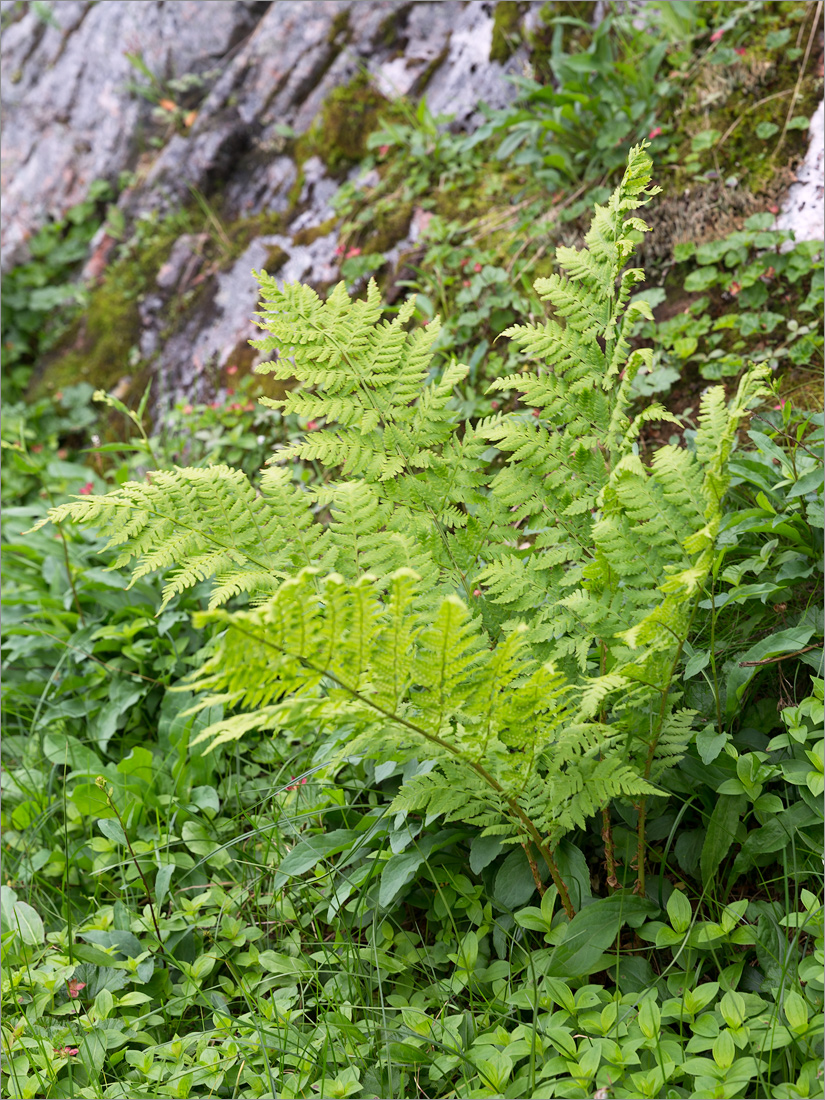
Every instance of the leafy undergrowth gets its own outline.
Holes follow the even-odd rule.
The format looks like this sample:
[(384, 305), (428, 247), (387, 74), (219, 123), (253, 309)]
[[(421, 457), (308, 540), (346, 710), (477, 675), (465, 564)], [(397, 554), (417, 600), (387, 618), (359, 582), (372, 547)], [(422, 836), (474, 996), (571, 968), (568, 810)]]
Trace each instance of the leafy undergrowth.
[[(101, 537), (66, 523), (29, 532), (49, 507), (181, 466), (227, 463), (255, 477), (276, 446), (312, 437), (324, 421), (253, 404), (251, 381), (232, 377), (213, 403), (180, 407), (154, 433), (114, 398), (94, 402), (92, 385), (66, 386), (57, 397), (3, 409), (3, 679), (2, 1094), (11, 1097), (561, 1097), (822, 1097), (823, 922), (822, 415), (794, 396), (822, 374), (822, 248), (774, 232), (768, 191), (726, 230), (692, 239), (675, 229), (641, 293), (654, 317), (639, 317), (632, 341), (654, 353), (633, 384), (637, 411), (658, 396), (681, 420), (647, 426), (640, 451), (671, 439), (692, 447), (701, 392), (712, 381), (734, 382), (751, 361), (768, 363), (778, 383), (739, 436), (713, 567), (675, 673), (676, 691), (694, 715), (691, 739), (646, 806), (644, 891), (637, 894), (639, 807), (622, 798), (558, 842), (554, 855), (576, 916), (566, 914), (543, 864), (458, 819), (390, 809), (403, 784), (432, 770), (426, 752), (394, 756), (346, 750), (346, 721), (272, 735), (257, 729), (207, 752), (197, 736), (223, 716), (219, 705), (197, 712), (186, 679), (219, 649), (218, 627), (191, 625), (210, 597), (207, 582), (176, 594), (159, 613), (163, 583), (151, 574), (132, 584)], [(569, 22), (550, 23), (533, 44), (534, 76), (553, 64), (565, 79), (559, 88), (525, 86), (523, 100), (472, 139), (453, 134), (421, 109), (372, 133), (365, 165), (381, 182), (342, 189), (344, 275), (355, 289), (375, 270), (397, 307), (414, 292), (420, 321), (444, 316), (435, 351), (439, 371), (455, 357), (470, 367), (450, 406), (467, 428), (493, 413), (533, 413), (520, 390), (487, 387), (525, 364), (503, 331), (526, 316), (544, 316), (531, 280), (556, 271), (555, 246), (580, 242), (582, 213), (603, 197), (631, 141), (653, 132), (654, 152), (703, 189), (736, 172), (767, 178), (763, 143), (754, 167), (725, 162), (745, 125), (715, 119), (714, 80), (730, 69), (737, 103), (757, 74), (764, 92), (756, 137), (771, 148), (800, 110), (789, 111), (787, 50), (807, 46), (812, 4), (665, 5), (659, 45), (637, 74), (631, 66), (651, 44), (618, 15), (598, 37)], [(19, 393), (53, 307), (75, 295), (64, 280), (92, 232), (92, 207), (55, 231), (68, 243), (14, 274), (4, 333), (15, 332), (14, 387)], [(383, 259), (418, 207), (430, 216), (416, 249), (390, 272)], [(317, 488), (330, 475), (315, 461), (292, 463), (294, 484)], [(115, 433), (132, 436), (129, 444), (99, 443)]]

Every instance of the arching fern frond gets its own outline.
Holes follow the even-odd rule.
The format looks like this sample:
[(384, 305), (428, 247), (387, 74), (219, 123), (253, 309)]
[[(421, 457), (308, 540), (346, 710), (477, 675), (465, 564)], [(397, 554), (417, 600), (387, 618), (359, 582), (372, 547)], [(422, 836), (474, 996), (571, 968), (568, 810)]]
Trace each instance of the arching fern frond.
[(310, 496), (292, 484), (288, 472), (274, 469), (263, 476), (259, 493), (242, 471), (223, 466), (156, 472), (144, 482), (129, 482), (103, 496), (90, 496), (51, 510), (39, 524), (69, 520), (100, 528), (109, 538), (106, 548), (121, 547), (112, 569), (132, 565), (132, 583), (155, 570), (170, 569), (164, 589), (162, 607), (178, 593), (206, 579), (215, 578), (210, 606), (215, 606), (242, 591), (260, 599), (274, 592), (280, 580), (311, 563), (329, 569), (335, 561), (329, 534), (313, 519)]

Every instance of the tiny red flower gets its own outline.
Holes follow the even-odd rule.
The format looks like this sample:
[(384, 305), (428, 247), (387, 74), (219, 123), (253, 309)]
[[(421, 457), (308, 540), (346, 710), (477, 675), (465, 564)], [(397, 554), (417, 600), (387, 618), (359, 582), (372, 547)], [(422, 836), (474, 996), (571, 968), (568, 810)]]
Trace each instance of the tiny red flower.
[(744, 56), (747, 52), (745, 47), (738, 47), (734, 49), (735, 53), (740, 56)]
[(64, 395), (63, 395), (62, 391), (57, 391), (54, 396), (55, 400), (59, 402), (60, 401), (62, 401)]
[(31, 451), (34, 453), (39, 453), (43, 451), (43, 444), (33, 444), (31, 447)]
[(92, 482), (87, 482), (79, 491), (80, 495), (92, 495), (94, 487)]
[(779, 206), (775, 204), (771, 204), (768, 208), (769, 212), (775, 214), (779, 214)]
[(467, 287), (471, 286), (471, 281), (466, 279), (464, 280), (463, 281), (463, 287)]
[(357, 256), (361, 254), (361, 249), (356, 247), (351, 248), (346, 252), (345, 259), (349, 259)]
[(296, 777), (291, 777), (292, 783), (286, 787), (286, 790), (293, 790), (297, 789), (300, 785), (305, 785), (307, 782), (307, 778), (303, 777), (299, 782), (294, 782), (296, 779)]
[(345, 252), (345, 248), (343, 244), (339, 244), (335, 251), (336, 256), (337, 255), (341, 255)]
[(60, 448), (57, 452), (57, 457), (61, 460), (65, 460), (68, 456), (68, 450), (65, 448)]
[(184, 405), (182, 410), (184, 414), (188, 415), (193, 412), (193, 405), (189, 404)]
[(496, 411), (499, 407), (499, 402), (494, 400), (492, 401), (491, 402), (491, 408)]
[(473, 269), (475, 273), (479, 273), (482, 271), (482, 267), (481, 263), (476, 262)]
[(481, 589), (477, 588), (476, 588), (473, 593), (474, 597), (479, 597), (481, 594)]
[(650, 132), (648, 136), (649, 140), (652, 140), (662, 135), (662, 128), (659, 126), (655, 126)]
[(226, 373), (231, 376), (238, 373), (238, 369), (237, 365), (233, 364), (229, 366), (228, 365)]
[(79, 992), (86, 987), (86, 983), (80, 981), (76, 979), (72, 979), (67, 983), (69, 995), (72, 998), (76, 998), (79, 996)]
[(469, 262), (469, 258), (465, 256), (460, 262), (460, 267), (465, 267)]
[(226, 391), (228, 397), (229, 396), (234, 396), (236, 390), (232, 387), (228, 387)]
[(76, 1056), (79, 1052), (78, 1048), (75, 1048), (66, 1046), (62, 1048), (55, 1048), (54, 1054), (58, 1057), (63, 1057)]
[(540, 416), (540, 410), (538, 409), (532, 409), (532, 414), (535, 418), (539, 418)]
[(306, 431), (312, 431), (317, 430), (319, 426), (317, 421), (313, 420), (309, 420), (306, 426)]
[(244, 409), (244, 404), (235, 402), (230, 405), (230, 411), (240, 411)]
[(733, 296), (738, 295), (741, 290), (741, 285), (734, 281), (729, 285), (728, 292)]
[(382, 157), (386, 156), (389, 151), (390, 146), (385, 144), (379, 147), (379, 155)]
[(720, 29), (714, 32), (710, 37), (711, 43), (715, 43), (719, 41), (723, 37), (724, 31)]

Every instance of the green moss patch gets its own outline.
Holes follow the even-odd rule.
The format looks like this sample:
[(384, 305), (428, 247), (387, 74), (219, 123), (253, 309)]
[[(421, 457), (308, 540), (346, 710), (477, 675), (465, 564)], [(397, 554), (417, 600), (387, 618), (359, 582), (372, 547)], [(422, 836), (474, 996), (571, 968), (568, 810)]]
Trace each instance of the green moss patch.
[(297, 245), (308, 245), (312, 243), (320, 237), (325, 236), (333, 232), (338, 223), (338, 217), (333, 217), (315, 226), (309, 226), (299, 230), (292, 237), (293, 243)]
[(520, 24), (526, 5), (516, 0), (499, 0), (494, 10), (492, 40), (488, 60), (504, 64), (521, 44), (522, 38)]
[(299, 141), (296, 156), (302, 161), (313, 155), (319, 156), (332, 174), (341, 174), (364, 158), (367, 152), (367, 136), (377, 127), (380, 115), (392, 109), (390, 101), (374, 88), (365, 74), (359, 73), (352, 81), (333, 90), (324, 103), (317, 121), (306, 135)]

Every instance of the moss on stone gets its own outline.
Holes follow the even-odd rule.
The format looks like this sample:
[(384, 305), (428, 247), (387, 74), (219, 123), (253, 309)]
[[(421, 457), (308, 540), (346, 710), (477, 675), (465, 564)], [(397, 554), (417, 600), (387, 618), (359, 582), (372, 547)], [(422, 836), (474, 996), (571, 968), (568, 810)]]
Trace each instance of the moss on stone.
[(495, 7), (493, 18), (492, 40), (488, 59), (493, 62), (505, 63), (512, 55), (521, 43), (522, 39), (520, 23), (526, 5), (518, 0), (499, 0)]
[(384, 253), (405, 237), (409, 229), (414, 207), (413, 202), (400, 202), (390, 209), (377, 212), (375, 219), (368, 232), (359, 237), (358, 244), (364, 253)]
[[(805, 155), (809, 141), (807, 130), (790, 129), (786, 132), (781, 148), (776, 148), (794, 96), (793, 115), (810, 117), (822, 97), (823, 79), (814, 74), (812, 64), (800, 81), (799, 60), (788, 60), (785, 49), (769, 48), (764, 44), (769, 33), (793, 25), (792, 20), (799, 17), (799, 6), (793, 3), (774, 3), (753, 27), (744, 52), (728, 65), (707, 64), (692, 85), (681, 113), (686, 136), (674, 157), (675, 170), (668, 186), (679, 189), (691, 186), (697, 158), (692, 148), (692, 140), (703, 131), (715, 130), (720, 138), (700, 157), (701, 171), (719, 174), (719, 178), (735, 177), (752, 193), (773, 196), (788, 183), (781, 176), (787, 165), (794, 167)], [(756, 129), (763, 124), (771, 124), (778, 128), (772, 136), (762, 139)]]
[(374, 88), (365, 74), (359, 73), (352, 81), (333, 90), (323, 104), (318, 120), (299, 141), (296, 150), (296, 160), (303, 161), (313, 154), (319, 156), (332, 174), (339, 175), (364, 158), (367, 152), (367, 137), (376, 128), (380, 115), (392, 107), (390, 101)]
[(373, 44), (389, 49), (395, 48), (400, 54), (407, 44), (406, 27), (410, 12), (413, 4), (408, 2), (398, 5), (394, 5), (391, 11), (380, 23), (373, 37)]
[(269, 274), (277, 273), (289, 258), (289, 253), (278, 246), (275, 246), (268, 251), (265, 261), (264, 270)]
[(408, 92), (408, 96), (413, 97), (421, 95), (424, 91), (435, 73), (449, 57), (451, 32), (449, 32), (443, 49), (431, 60), (420, 74), (415, 79)]
[(98, 388), (109, 389), (120, 379), (127, 375), (134, 377), (130, 392), (145, 382), (145, 365), (135, 361), (135, 350), (138, 346), (142, 327), (139, 308), (140, 296), (152, 286), (176, 239), (192, 229), (187, 212), (183, 211), (171, 216), (157, 226), (154, 234), (146, 243), (112, 265), (105, 273), (101, 282), (90, 290), (89, 304), (83, 315), (72, 325), (58, 345), (43, 361), (32, 380), (29, 395), (34, 398), (80, 381), (86, 381)]
[(335, 14), (331, 22), (327, 38), (328, 44), (339, 51), (350, 41), (352, 34), (349, 19), (349, 13), (347, 8), (343, 8)]
[(303, 228), (294, 233), (292, 238), (294, 245), (308, 245), (312, 243), (320, 237), (325, 236), (334, 231), (338, 223), (338, 218), (334, 216), (319, 224)]
[(289, 218), (295, 212), (293, 207), (285, 214), (265, 212), (249, 217), (239, 218), (225, 226), (225, 232), (231, 246), (228, 250), (223, 241), (223, 254), (220, 265), (221, 269), (225, 270), (230, 267), (252, 242), (259, 237), (282, 232)]

